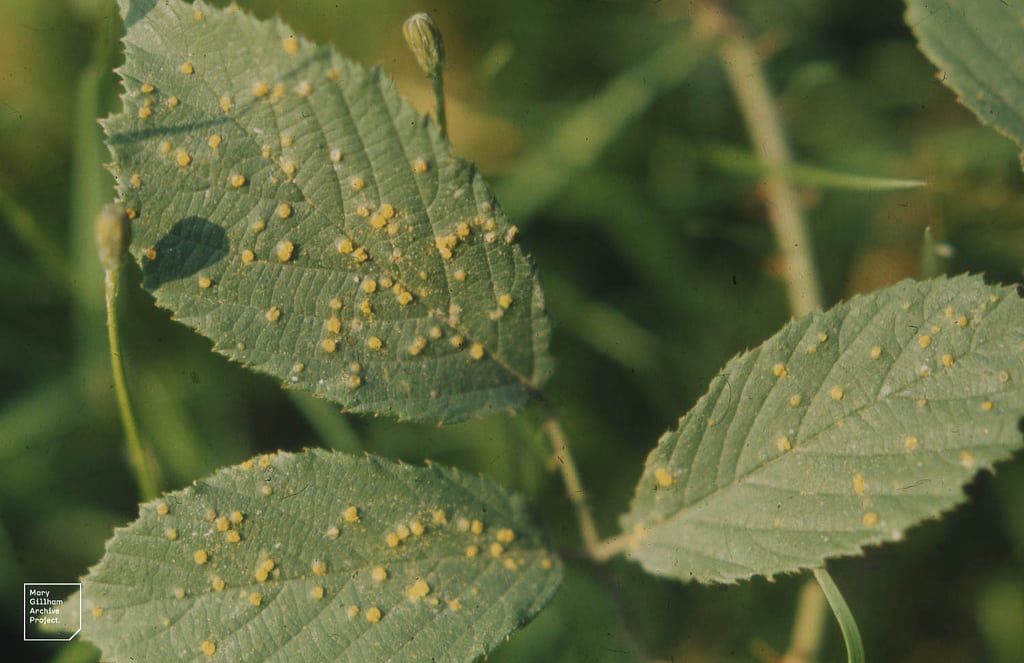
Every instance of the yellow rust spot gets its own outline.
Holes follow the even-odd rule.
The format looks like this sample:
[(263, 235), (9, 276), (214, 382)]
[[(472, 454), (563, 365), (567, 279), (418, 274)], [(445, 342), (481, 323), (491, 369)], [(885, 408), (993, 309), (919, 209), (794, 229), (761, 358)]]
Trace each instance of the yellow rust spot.
[(336, 334), (341, 332), (342, 328), (342, 323), (341, 319), (336, 316), (331, 316), (333, 317), (327, 319), (325, 323), (325, 327), (328, 332)]
[(241, 537), (240, 533), (234, 530), (231, 530), (225, 533), (225, 540), (229, 543), (238, 543), (241, 541)]
[(272, 486), (268, 484), (261, 485), (260, 491), (263, 496), (268, 497), (273, 494), (273, 490)]
[(201, 652), (208, 657), (211, 657), (215, 655), (217, 648), (215, 643), (211, 640), (205, 640), (201, 643), (200, 648)]
[(261, 605), (262, 601), (262, 594), (253, 592), (249, 596), (249, 601), (252, 605), (257, 607)]
[(415, 172), (420, 174), (425, 173), (429, 170), (429, 164), (425, 159), (419, 158), (414, 161), (412, 166), (414, 171)]
[(425, 532), (425, 527), (421, 521), (415, 520), (409, 523), (409, 528), (413, 536), (422, 536)]
[(197, 550), (193, 553), (193, 558), (194, 562), (198, 565), (205, 565), (209, 558), (209, 553), (205, 550), (201, 549)]
[(400, 306), (405, 306), (412, 302), (414, 296), (409, 291), (403, 291), (396, 294), (396, 299)]
[(929, 335), (922, 335), (918, 337), (918, 343), (921, 349), (926, 349), (931, 345), (932, 341), (932, 337)]
[(941, 359), (944, 366), (948, 368), (953, 366), (955, 362), (955, 358), (950, 354), (944, 354)]
[(180, 73), (187, 75), (191, 75), (195, 72), (194, 66), (191, 62), (187, 61), (180, 65)]
[(213, 280), (207, 276), (199, 276), (198, 279), (198, 284), (201, 289), (207, 289), (213, 286)]
[(179, 148), (176, 152), (175, 156), (175, 160), (177, 164), (181, 167), (186, 167), (190, 165), (192, 161), (190, 154), (183, 148)]
[(250, 225), (250, 229), (254, 234), (258, 234), (262, 233), (265, 229), (266, 225), (266, 221), (263, 219), (257, 219)]
[(148, 106), (143, 106), (138, 111), (138, 117), (141, 119), (146, 119), (152, 116), (153, 112), (152, 108)]
[(346, 237), (337, 239), (335, 245), (339, 253), (346, 254), (350, 254), (355, 250), (355, 246), (352, 240)]
[(173, 528), (167, 528), (164, 533), (165, 538), (171, 541), (176, 541), (178, 538), (178, 533), (177, 529)]
[(452, 599), (447, 601), (448, 607), (453, 611), (458, 611), (462, 609), (462, 603), (457, 599)]
[(372, 306), (369, 299), (365, 299), (360, 302), (358, 307), (360, 312), (364, 315), (368, 317), (372, 315), (373, 311)]
[(146, 248), (145, 255), (146, 259), (152, 262), (156, 260), (158, 256), (157, 250), (153, 247)]
[(426, 596), (430, 593), (431, 589), (428, 583), (421, 578), (418, 578), (406, 591), (406, 595), (410, 600), (415, 601), (420, 599)]
[(375, 566), (371, 571), (371, 577), (374, 581), (379, 582), (385, 581), (388, 577), (388, 572), (384, 567), (380, 566)]
[(252, 250), (247, 249), (242, 251), (241, 255), (241, 259), (243, 263), (250, 264), (255, 261), (256, 256)]
[(254, 574), (254, 578), (261, 583), (266, 582), (270, 573), (275, 569), (275, 562), (269, 558), (264, 558), (256, 568)]
[(168, 515), (170, 511), (169, 507), (167, 503), (163, 501), (156, 504), (155, 510), (158, 516), (164, 516)]
[(237, 526), (244, 522), (244, 514), (238, 510), (234, 510), (230, 513), (229, 518), (231, 523)]
[(231, 111), (233, 107), (233, 103), (231, 97), (227, 95), (223, 95), (218, 99), (219, 106), (223, 112), (227, 113)]
[(468, 558), (474, 558), (478, 556), (479, 552), (479, 546), (475, 545), (471, 545), (465, 548), (465, 556)]
[(674, 484), (674, 478), (671, 472), (664, 468), (657, 468), (654, 473), (654, 477), (656, 482), (659, 486), (667, 488)]
[(380, 205), (379, 213), (385, 220), (389, 220), (395, 217), (395, 209), (393, 205), (389, 203), (384, 203)]
[(344, 510), (343, 515), (344, 521), (350, 523), (354, 523), (359, 522), (360, 518), (358, 508), (355, 506), (349, 506)]
[(509, 294), (502, 294), (498, 299), (499, 306), (503, 309), (509, 309), (513, 302), (513, 297)]
[(463, 517), (459, 517), (456, 522), (456, 527), (459, 532), (464, 533), (470, 530), (470, 524), (469, 520)]
[(784, 377), (788, 375), (788, 370), (785, 364), (780, 362), (775, 364), (772, 369), (773, 374), (776, 378), (780, 378)]
[(314, 560), (311, 564), (311, 570), (314, 575), (321, 576), (326, 576), (327, 572), (327, 566), (325, 562), (321, 560)]
[(178, 587), (173, 589), (173, 594), (177, 600), (181, 600), (185, 598), (186, 593), (184, 588)]
[(396, 527), (395, 531), (400, 540), (404, 541), (410, 536), (411, 532), (409, 528), (406, 525), (402, 524)]
[(219, 134), (214, 134), (209, 137), (207, 142), (208, 146), (212, 149), (217, 149), (222, 143), (222, 138)]
[(281, 315), (281, 310), (278, 306), (274, 306), (266, 311), (265, 315), (266, 319), (270, 322), (276, 322), (280, 319)]
[(454, 280), (461, 282), (466, 281), (467, 274), (465, 270), (459, 269), (454, 272), (453, 275)]
[(869, 357), (872, 359), (878, 359), (882, 356), (882, 351), (881, 347), (876, 345), (872, 347), (869, 351)]
[(336, 540), (340, 536), (340, 532), (339, 528), (335, 526), (331, 526), (326, 530), (325, 534), (326, 538), (332, 540)]
[(862, 518), (862, 522), (864, 526), (869, 527), (873, 527), (877, 526), (879, 521), (879, 517), (877, 513), (872, 511), (868, 511), (863, 514)]
[(91, 613), (94, 619), (99, 619), (103, 614), (103, 608), (99, 606), (95, 606), (91, 608)]
[(516, 537), (515, 533), (512, 529), (508, 528), (503, 528), (496, 531), (495, 537), (498, 541), (505, 544), (509, 544), (513, 542)]
[(353, 605), (346, 607), (346, 613), (349, 619), (351, 619), (355, 617), (359, 614), (360, 610), (358, 606)]
[(254, 97), (264, 97), (268, 95), (270, 91), (270, 87), (266, 82), (262, 81), (258, 81), (253, 83), (251, 87), (251, 91)]
[(794, 394), (790, 396), (789, 401), (790, 406), (795, 407), (799, 406), (802, 401), (802, 396), (798, 394)]
[(981, 409), (986, 412), (994, 410), (994, 403), (990, 400), (986, 400), (981, 403)]
[(383, 346), (383, 341), (379, 337), (375, 336), (371, 336), (367, 341), (367, 346), (371, 349), (376, 350), (380, 350)]
[(489, 552), (492, 557), (496, 558), (501, 556), (504, 552), (504, 548), (501, 544), (497, 542), (492, 542), (489, 547)]
[(470, 351), (470, 356), (475, 360), (479, 360), (483, 358), (485, 354), (484, 346), (478, 342), (472, 344)]
[(231, 186), (235, 188), (239, 188), (243, 187), (247, 183), (247, 179), (245, 175), (236, 173), (229, 176), (229, 182)]
[(427, 339), (422, 336), (417, 336), (409, 346), (408, 351), (411, 356), (418, 356), (427, 346)]
[(156, 89), (152, 84), (147, 82), (148, 83), (143, 83), (140, 87), (140, 91), (145, 94), (150, 94)]
[(439, 509), (432, 512), (432, 516), (433, 522), (438, 525), (443, 525), (448, 523), (446, 511)]
[(298, 40), (293, 34), (281, 40), (282, 48), (286, 54), (293, 55), (298, 53), (300, 44)]
[(956, 322), (957, 326), (962, 327), (966, 327), (970, 321), (966, 315), (962, 315), (957, 318)]
[(281, 157), (279, 160), (279, 165), (282, 171), (288, 178), (293, 177), (296, 172), (297, 172), (298, 166), (294, 160)]
[(380, 609), (376, 607), (371, 607), (366, 610), (365, 618), (368, 622), (373, 623), (379, 623), (381, 620), (383, 615)]
[(959, 455), (959, 462), (965, 469), (972, 470), (976, 467), (977, 461), (974, 453), (969, 450), (962, 450)]
[(132, 188), (136, 189), (140, 189), (142, 185), (142, 180), (140, 174), (133, 174), (129, 179), (129, 184)]
[(505, 558), (503, 561), (503, 567), (507, 570), (515, 572), (519, 569), (519, 565), (517, 561), (512, 558)]
[(367, 252), (364, 247), (358, 247), (353, 253), (352, 255), (355, 260), (360, 263), (364, 262), (370, 258)]
[(215, 591), (222, 591), (226, 585), (224, 580), (218, 576), (215, 575), (211, 577), (211, 588)]
[(777, 439), (776, 444), (777, 447), (780, 452), (786, 452), (792, 450), (792, 443), (790, 439), (786, 436), (782, 436)]
[(332, 310), (339, 311), (342, 307), (342, 303), (339, 297), (333, 297), (329, 302), (329, 306)]
[(475, 535), (479, 535), (484, 532), (485, 526), (483, 522), (479, 520), (475, 519), (470, 522), (470, 531)]
[(163, 140), (159, 145), (159, 149), (162, 154), (166, 155), (170, 153), (172, 149), (172, 143), (168, 140)]
[(913, 451), (918, 447), (919, 443), (919, 438), (914, 435), (909, 435), (904, 438), (904, 444), (905, 448), (909, 451)]
[(830, 396), (833, 400), (837, 401), (841, 401), (844, 397), (845, 393), (843, 387), (836, 385), (831, 388), (830, 392)]
[(285, 219), (289, 218), (293, 214), (293, 208), (289, 203), (283, 202), (278, 205), (277, 210), (277, 214), (281, 219)]
[(278, 261), (282, 263), (286, 263), (292, 259), (295, 247), (293, 243), (289, 240), (282, 240), (277, 243), (275, 247), (275, 254)]
[[(205, 512), (204, 517), (208, 522), (214, 522), (217, 517), (217, 513), (214, 509), (210, 508)], [(250, 460), (244, 462), (241, 466), (245, 469), (251, 469), (251, 465), (252, 461)], [(250, 466), (246, 467), (247, 462)]]
[(365, 180), (360, 177), (353, 177), (350, 181), (350, 185), (353, 190), (358, 191), (362, 190), (365, 186)]
[(342, 161), (344, 156), (343, 151), (339, 148), (335, 148), (330, 151), (329, 156), (331, 162), (336, 164)]
[(174, 108), (178, 106), (180, 102), (179, 98), (176, 96), (172, 96), (167, 99), (166, 104), (169, 108)]
[(864, 496), (866, 487), (865, 479), (862, 473), (859, 472), (854, 474), (852, 479), (853, 483), (853, 488), (856, 495), (860, 496)]
[(396, 548), (401, 542), (400, 538), (393, 531), (385, 536), (385, 542), (388, 547), (392, 548)]
[(322, 340), (320, 345), (323, 350), (328, 353), (332, 353), (336, 351), (337, 347), (337, 341), (330, 338)]
[(376, 292), (378, 285), (377, 281), (373, 279), (368, 279), (362, 282), (362, 290), (369, 294)]

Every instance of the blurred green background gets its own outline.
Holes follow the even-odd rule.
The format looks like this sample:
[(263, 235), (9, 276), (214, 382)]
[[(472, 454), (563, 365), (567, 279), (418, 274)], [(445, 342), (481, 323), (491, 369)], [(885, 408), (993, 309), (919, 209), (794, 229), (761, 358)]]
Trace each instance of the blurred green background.
[[(400, 22), (413, 11), (431, 11), (446, 34), (449, 127), (458, 154), (479, 163), (538, 263), (557, 327), (553, 350), (559, 364), (549, 394), (560, 407), (602, 530), (611, 535), (656, 437), (686, 411), (730, 356), (769, 337), (790, 315), (745, 129), (715, 52), (693, 36), (686, 0), (521, 0), (513, 3), (397, 0), (257, 0), (238, 3), (265, 17), (277, 12), (308, 37), (333, 43), (356, 61), (384, 66), (420, 109), (430, 108), (430, 90), (401, 40)], [(21, 644), (21, 582), (74, 580), (99, 558), (112, 529), (136, 515), (135, 486), (125, 461), (107, 355), (100, 270), (92, 243), (91, 218), (113, 192), (96, 119), (118, 106), (113, 75), (121, 26), (110, 0), (3, 0), (0, 4), (0, 454), (0, 587), (4, 640), (16, 660), (96, 661), (89, 645)], [(867, 175), (928, 180), (929, 187), (896, 192), (801, 187), (827, 303), (919, 273), (924, 227), (931, 226), (943, 249), (945, 272), (984, 272), (991, 281), (1020, 281), (1024, 255), (1024, 177), (1014, 146), (975, 121), (935, 79), (902, 21), (902, 4), (886, 0), (750, 0), (733, 4), (762, 53), (796, 157), (803, 164)], [(144, 436), (155, 449), (169, 489), (261, 451), (319, 445), (418, 462), (426, 458), (490, 475), (527, 495), (560, 547), (575, 546), (576, 524), (538, 433), (537, 412), (438, 429), (343, 415), (213, 355), (207, 342), (156, 309), (128, 268), (121, 303), (127, 373)], [(1024, 456), (971, 484), (970, 502), (943, 519), (910, 530), (905, 541), (829, 565), (860, 623), (871, 661), (1021, 661), (1024, 656)], [(603, 571), (575, 563), (553, 604), (490, 657), (496, 661), (769, 661), (786, 647), (801, 576), (712, 588), (659, 580), (620, 560)], [(822, 661), (846, 660), (830, 616)]]

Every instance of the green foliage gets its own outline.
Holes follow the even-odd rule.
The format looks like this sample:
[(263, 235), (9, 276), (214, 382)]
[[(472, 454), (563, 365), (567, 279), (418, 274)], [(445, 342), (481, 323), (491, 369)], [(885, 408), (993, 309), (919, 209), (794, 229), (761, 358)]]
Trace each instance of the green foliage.
[(920, 47), (939, 69), (938, 78), (957, 93), (959, 100), (974, 112), (980, 122), (993, 127), (1024, 148), (1024, 5), (1018, 2), (967, 2), (952, 0), (907, 0), (907, 22), (917, 38)]
[(132, 250), (159, 305), (213, 340), (216, 349), (235, 360), (342, 405), (348, 410), (430, 421), (452, 421), (524, 405), (549, 372), (548, 329), (543, 297), (533, 266), (515, 243), (517, 235), (475, 168), (450, 155), (451, 146), (431, 121), (413, 111), (379, 69), (369, 70), (298, 37), (281, 21), (260, 21), (236, 10), (221, 10), (177, 1), (121, 0), (127, 28), (125, 65), (118, 71), (125, 86), (124, 111), (104, 121), (122, 200), (136, 214)]
[(561, 580), (561, 563), (544, 546), (526, 516), (523, 501), (491, 481), (435, 466), (418, 468), (367, 457), (312, 451), (298, 454), (269, 455), (220, 471), (188, 488), (141, 506), (139, 519), (114, 534), (101, 561), (83, 581), (84, 637), (98, 645), (108, 660), (181, 660), (200, 657), (204, 646), (223, 660), (369, 661), (374, 660), (470, 660), (487, 652), (546, 604)]
[(633, 538), (632, 556), (651, 572), (682, 579), (722, 582), (819, 566), (827, 558), (859, 552), (863, 546), (902, 538), (905, 530), (924, 519), (936, 517), (963, 499), (961, 486), (979, 470), (1008, 457), (1022, 445), (1018, 421), (1024, 408), (1024, 305), (1014, 288), (986, 286), (979, 276), (919, 282), (907, 281), (791, 322), (762, 345), (731, 360), (675, 431), (665, 434), (649, 457), (624, 528)]

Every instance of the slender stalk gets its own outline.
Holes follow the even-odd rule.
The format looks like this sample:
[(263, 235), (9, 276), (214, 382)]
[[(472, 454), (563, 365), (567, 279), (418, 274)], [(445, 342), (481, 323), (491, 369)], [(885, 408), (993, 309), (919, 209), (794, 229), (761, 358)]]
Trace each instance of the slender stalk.
[(769, 88), (755, 48), (732, 18), (719, 8), (709, 3), (701, 4), (696, 18), (721, 37), (718, 42), (719, 54), (754, 146), (766, 171), (763, 181), (771, 227), (784, 262), (783, 272), (792, 313), (798, 318), (822, 306), (819, 281), (813, 259), (809, 237), (796, 193), (786, 175), (792, 161), (775, 100)]
[(442, 136), (448, 138), (445, 98), (443, 87), (443, 72), (439, 71), (436, 75), (431, 78), (435, 98), (436, 120), (441, 132)]
[(105, 269), (105, 296), (107, 315), (107, 326), (110, 349), (111, 365), (119, 411), (124, 429), (127, 444), (128, 458), (134, 474), (140, 495), (145, 500), (153, 499), (158, 493), (157, 482), (154, 471), (147, 459), (148, 455), (139, 436), (135, 418), (128, 395), (121, 352), (118, 328), (116, 303), (119, 281), (120, 269)]
[(568, 498), (575, 508), (581, 536), (588, 556), (597, 559), (601, 559), (594, 553), (602, 546), (593, 516), (586, 499), (586, 494), (579, 476), (577, 468), (569, 447), (568, 439), (555, 413), (551, 412), (542, 427), (552, 445), (554, 465), (559, 472), (565, 485)]
[(865, 655), (858, 627), (852, 613), (838, 588), (829, 574), (825, 569), (814, 569), (814, 574), (838, 621), (846, 646), (848, 658), (848, 663), (864, 663)]
[(808, 581), (801, 587), (788, 650), (780, 659), (780, 663), (811, 663), (816, 660), (821, 646), (824, 632), (826, 609), (825, 597), (822, 590), (816, 582)]

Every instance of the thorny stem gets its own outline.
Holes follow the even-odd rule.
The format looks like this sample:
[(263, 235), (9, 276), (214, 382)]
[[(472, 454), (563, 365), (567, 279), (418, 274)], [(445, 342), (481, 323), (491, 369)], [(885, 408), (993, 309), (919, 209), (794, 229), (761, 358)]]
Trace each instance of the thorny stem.
[(767, 171), (763, 180), (770, 224), (783, 259), (783, 272), (792, 314), (798, 318), (822, 307), (820, 287), (805, 223), (795, 190), (786, 177), (786, 172), (792, 161), (775, 100), (769, 88), (755, 48), (732, 18), (715, 4), (708, 2), (699, 6), (696, 16), (697, 20), (719, 36), (718, 51), (755, 149)]
[(139, 492), (144, 501), (155, 498), (158, 492), (156, 473), (150, 462), (149, 457), (140, 438), (127, 390), (124, 369), (121, 356), (116, 307), (120, 270), (121, 269), (105, 269), (105, 296), (107, 315), (107, 325), (112, 371), (119, 410), (125, 432), (129, 462), (134, 473)]

